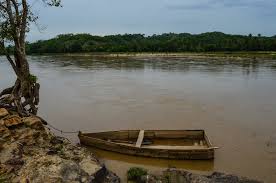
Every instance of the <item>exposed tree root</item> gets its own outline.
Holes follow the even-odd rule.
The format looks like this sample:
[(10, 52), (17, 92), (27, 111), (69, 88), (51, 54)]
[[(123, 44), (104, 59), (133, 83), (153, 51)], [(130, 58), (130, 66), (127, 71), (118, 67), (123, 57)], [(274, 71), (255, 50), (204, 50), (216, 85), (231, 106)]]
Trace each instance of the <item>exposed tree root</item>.
[(10, 88), (5, 89), (0, 93), (0, 97), (7, 94), (11, 94), (11, 93), (13, 89), (13, 87), (8, 87)]
[[(37, 107), (39, 102), (39, 91), (40, 85), (36, 81), (37, 78), (35, 76), (31, 75), (29, 65), (26, 54), (26, 41), (25, 43), (26, 34), (29, 30), (30, 22), (36, 22), (37, 16), (31, 11), (32, 5), (28, 0), (0, 0), (0, 49), (1, 53), (5, 55), (16, 75), (17, 79), (13, 87), (8, 88), (4, 90), (0, 93), (0, 105), (7, 108), (16, 109), (17, 113), (22, 116), (35, 115), (38, 109)], [(60, 0), (43, 0), (43, 2), (50, 6), (60, 6)], [(9, 49), (7, 43), (11, 43), (13, 48)], [(13, 52), (13, 56), (9, 55)]]
[(3, 90), (0, 94), (0, 107), (4, 107), (8, 109), (17, 111), (19, 115), (24, 116), (36, 115), (38, 110), (37, 106), (39, 103), (39, 90), (40, 86), (39, 83), (28, 81), (30, 80), (21, 80), (17, 79), (14, 86)]

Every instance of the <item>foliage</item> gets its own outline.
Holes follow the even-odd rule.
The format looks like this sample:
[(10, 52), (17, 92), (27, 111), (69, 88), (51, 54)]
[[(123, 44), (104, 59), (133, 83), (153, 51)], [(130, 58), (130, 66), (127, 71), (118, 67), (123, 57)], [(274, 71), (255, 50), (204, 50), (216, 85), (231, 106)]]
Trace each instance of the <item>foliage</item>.
[(128, 180), (137, 181), (141, 180), (141, 177), (146, 175), (148, 174), (147, 170), (146, 170), (142, 168), (137, 167), (134, 167), (130, 168), (127, 172), (127, 176)]
[(32, 43), (27, 44), (27, 53), (30, 54), (56, 53), (95, 52), (202, 52), (225, 51), (276, 51), (276, 36), (271, 37), (267, 37), (259, 35), (255, 36), (250, 35), (246, 36), (242, 35), (231, 35), (218, 32), (208, 32), (210, 33), (196, 34), (181, 33), (177, 34), (171, 33), (159, 35), (146, 36), (142, 34), (129, 34), (119, 35), (97, 36), (86, 34), (63, 34), (51, 39), (43, 41), (42, 40)]
[(37, 81), (37, 76), (30, 74), (29, 77), (29, 81), (30, 79), (31, 83), (36, 83)]

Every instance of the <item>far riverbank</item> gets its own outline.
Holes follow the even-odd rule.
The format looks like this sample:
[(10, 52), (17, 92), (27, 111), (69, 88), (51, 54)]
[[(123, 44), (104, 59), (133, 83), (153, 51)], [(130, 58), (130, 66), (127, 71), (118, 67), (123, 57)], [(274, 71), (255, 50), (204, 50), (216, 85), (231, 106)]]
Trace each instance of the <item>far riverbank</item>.
[(242, 59), (246, 58), (251, 59), (261, 58), (268, 59), (276, 59), (276, 52), (256, 51), (252, 52), (181, 52), (177, 53), (155, 52), (104, 52), (95, 52), (73, 53), (56, 53), (34, 54), (31, 55), (41, 55), (45, 56), (49, 55), (54, 56), (52, 55), (63, 56), (85, 56), (90, 57), (88, 56), (99, 57), (123, 57), (121, 58), (134, 57), (141, 58), (150, 57), (148, 58), (154, 57), (183, 58), (223, 58)]

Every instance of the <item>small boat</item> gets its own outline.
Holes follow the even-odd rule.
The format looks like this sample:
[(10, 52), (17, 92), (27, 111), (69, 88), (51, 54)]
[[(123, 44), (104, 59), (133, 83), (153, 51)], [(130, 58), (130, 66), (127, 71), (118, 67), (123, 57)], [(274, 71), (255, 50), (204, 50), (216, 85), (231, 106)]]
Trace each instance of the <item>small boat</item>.
[(214, 150), (218, 147), (213, 147), (204, 130), (123, 130), (121, 131), (115, 131), (95, 133), (85, 133), (79, 132), (79, 137), (81, 145), (92, 146), (101, 149), (114, 152), (131, 155), (149, 157), (158, 158), (175, 159), (198, 160), (203, 160), (214, 159)]

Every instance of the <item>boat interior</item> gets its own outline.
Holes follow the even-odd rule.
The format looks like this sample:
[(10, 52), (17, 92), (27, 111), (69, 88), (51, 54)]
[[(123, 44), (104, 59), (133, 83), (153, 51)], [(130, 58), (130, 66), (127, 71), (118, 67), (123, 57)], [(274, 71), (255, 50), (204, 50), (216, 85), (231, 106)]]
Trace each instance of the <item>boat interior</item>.
[(113, 143), (140, 148), (161, 149), (182, 149), (180, 150), (189, 149), (201, 149), (212, 148), (212, 145), (209, 140), (204, 131), (205, 130), (125, 130), (123, 131), (102, 132), (98, 133), (85, 133), (84, 135), (94, 138), (101, 139)]

